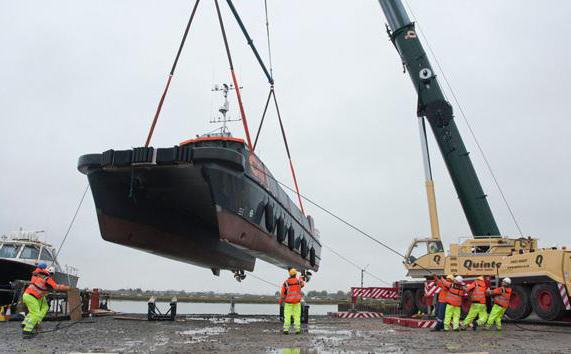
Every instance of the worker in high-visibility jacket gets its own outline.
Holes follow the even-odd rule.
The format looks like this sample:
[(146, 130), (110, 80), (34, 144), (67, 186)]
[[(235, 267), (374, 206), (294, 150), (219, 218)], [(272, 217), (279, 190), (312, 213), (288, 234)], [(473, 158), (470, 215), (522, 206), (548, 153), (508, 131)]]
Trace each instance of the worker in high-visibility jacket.
[(301, 333), (301, 312), (302, 288), (305, 284), (303, 280), (297, 277), (297, 270), (294, 268), (289, 268), (289, 278), (284, 281), (281, 290), (281, 295), (279, 301), (280, 306), (284, 302), (284, 315), (283, 334), (289, 334), (289, 330), (291, 325), (291, 318), (293, 314), (295, 333), (297, 334)]
[(459, 326), (461, 311), (461, 306), (463, 298), (465, 295), (465, 289), (463, 277), (459, 275), (454, 278), (454, 282), (450, 288), (448, 289), (448, 293), (446, 299), (447, 304), (445, 314), (444, 327), (444, 331), (449, 331), (450, 329), (451, 321), (454, 330), (459, 332)]
[(495, 323), (497, 329), (499, 332), (502, 328), (501, 320), (503, 316), (508, 309), (512, 291), (511, 286), (511, 279), (507, 277), (502, 280), (501, 286), (495, 289), (486, 291), (490, 296), (494, 296), (494, 304), (491, 311), (485, 328), (488, 329)]
[(473, 324), (473, 330), (476, 330), (477, 326), (482, 326), (486, 323), (488, 316), (486, 304), (486, 297), (487, 285), (485, 281), (483, 276), (479, 276), (476, 280), (471, 283), (466, 287), (466, 291), (470, 296), (471, 306), (468, 314), (464, 320), (462, 329), (465, 329), (472, 324), (472, 323), (478, 316), (478, 320)]
[(449, 275), (445, 278), (439, 278), (434, 274), (434, 280), (440, 291), (438, 292), (436, 305), (435, 308), (436, 322), (437, 320), (436, 326), (430, 331), (440, 331), (444, 329), (444, 320), (446, 309), (447, 304), (446, 299), (448, 295), (448, 290), (452, 284), (454, 279), (453, 275)]
[(34, 330), (41, 322), (46, 315), (49, 308), (46, 298), (47, 293), (51, 289), (58, 291), (65, 291), (70, 288), (67, 286), (58, 284), (52, 279), (54, 270), (51, 266), (52, 273), (49, 269), (48, 271), (46, 263), (41, 262), (33, 272), (30, 283), (23, 294), (23, 301), (29, 311), (22, 324), (23, 328), (23, 334), (24, 338), (30, 338), (35, 335)]

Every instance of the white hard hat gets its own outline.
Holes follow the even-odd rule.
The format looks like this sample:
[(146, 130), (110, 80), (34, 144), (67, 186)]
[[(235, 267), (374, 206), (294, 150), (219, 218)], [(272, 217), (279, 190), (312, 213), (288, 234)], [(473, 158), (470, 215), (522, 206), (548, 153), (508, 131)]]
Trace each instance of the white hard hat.
[(463, 283), (464, 281), (463, 277), (461, 275), (457, 275), (454, 279), (455, 279), (455, 281), (459, 283)]
[(51, 265), (48, 269), (48, 271), (50, 274), (54, 274), (55, 272), (55, 268), (52, 266)]
[(508, 277), (507, 277), (503, 279), (502, 282), (508, 285), (511, 285), (511, 279)]

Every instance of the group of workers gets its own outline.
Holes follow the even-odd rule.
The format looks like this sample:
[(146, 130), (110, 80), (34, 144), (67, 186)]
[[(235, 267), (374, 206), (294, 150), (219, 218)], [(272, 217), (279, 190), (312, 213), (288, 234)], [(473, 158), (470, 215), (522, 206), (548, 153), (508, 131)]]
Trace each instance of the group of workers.
[[(437, 323), (433, 331), (450, 331), (451, 327), (455, 331), (465, 330), (470, 327), (475, 331), (479, 326), (489, 330), (495, 324), (497, 330), (502, 330), (502, 325), (501, 321), (504, 314), (508, 308), (511, 295), (511, 279), (507, 277), (502, 279), (500, 286), (494, 289), (489, 288), (483, 276), (478, 277), (474, 281), (467, 285), (464, 281), (463, 277), (459, 275), (455, 277), (449, 274), (446, 278), (440, 278), (435, 275), (434, 279), (440, 290), (435, 308)], [(463, 322), (460, 321), (462, 301), (467, 297), (470, 302), (470, 308), (468, 313)], [(487, 312), (487, 297), (493, 298), (493, 306), (490, 313)]]
[(49, 307), (46, 297), (49, 291), (65, 291), (69, 289), (69, 286), (57, 284), (53, 278), (55, 271), (54, 267), (47, 267), (47, 263), (40, 262), (34, 270), (29, 284), (25, 290), (22, 299), (28, 310), (28, 313), (22, 323), (23, 337), (26, 339), (31, 338), (39, 332), (39, 325), (47, 314)]

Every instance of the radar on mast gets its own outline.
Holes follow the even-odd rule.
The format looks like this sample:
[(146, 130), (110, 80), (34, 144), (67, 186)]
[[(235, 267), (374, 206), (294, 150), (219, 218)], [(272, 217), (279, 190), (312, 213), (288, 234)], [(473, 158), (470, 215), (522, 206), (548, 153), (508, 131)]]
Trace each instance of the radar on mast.
[[(221, 92), (224, 98), (224, 102), (217, 111), (222, 115), (210, 120), (210, 123), (218, 124), (222, 122), (222, 126), (218, 128), (211, 133), (207, 134), (209, 136), (231, 136), (230, 130), (228, 128), (228, 123), (231, 122), (240, 121), (240, 118), (234, 119), (228, 114), (230, 110), (228, 97), (229, 91), (236, 90), (233, 84), (228, 85), (224, 83), (220, 85), (217, 83), (211, 91), (216, 92)], [(241, 89), (244, 87), (238, 87)]]

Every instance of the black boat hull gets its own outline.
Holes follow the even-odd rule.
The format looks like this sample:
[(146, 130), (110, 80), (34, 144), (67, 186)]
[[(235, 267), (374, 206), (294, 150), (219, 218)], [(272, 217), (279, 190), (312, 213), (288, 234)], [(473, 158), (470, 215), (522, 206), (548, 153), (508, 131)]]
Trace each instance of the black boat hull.
[[(81, 156), (78, 168), (88, 176), (95, 203), (101, 234), (105, 240), (180, 261), (216, 270), (222, 269), (253, 271), (257, 257), (281, 267), (294, 266), (304, 270), (318, 270), (321, 245), (314, 236), (309, 222), (271, 178), (257, 158), (249, 157), (241, 144), (210, 142), (205, 146), (199, 143), (189, 146), (166, 149), (139, 148), (132, 151), (113, 151), (100, 154)], [(284, 238), (284, 233), (293, 235)]]

